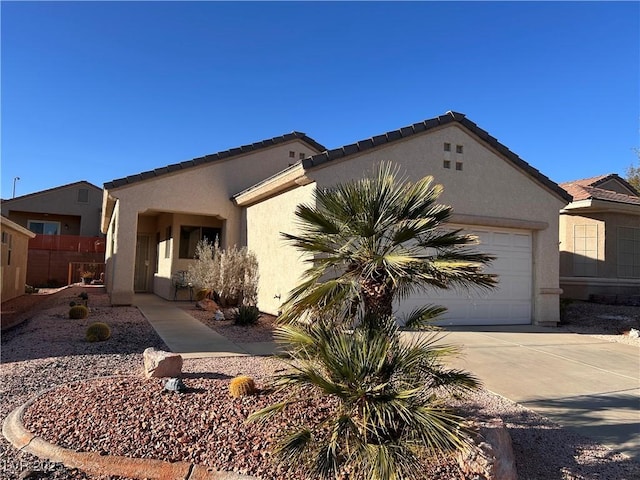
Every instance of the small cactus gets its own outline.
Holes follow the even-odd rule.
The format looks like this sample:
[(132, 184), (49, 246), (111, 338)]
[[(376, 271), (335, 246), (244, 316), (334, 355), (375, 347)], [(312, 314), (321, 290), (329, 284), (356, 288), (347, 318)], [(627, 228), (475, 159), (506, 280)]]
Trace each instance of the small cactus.
[(69, 318), (72, 319), (83, 319), (89, 316), (89, 311), (87, 307), (83, 305), (76, 305), (78, 304), (71, 306), (70, 310), (69, 311)]
[(252, 395), (256, 393), (256, 388), (254, 380), (248, 376), (242, 375), (236, 377), (232, 379), (229, 385), (229, 390), (231, 397), (238, 398), (243, 396)]
[(86, 333), (86, 337), (87, 341), (91, 342), (104, 341), (110, 338), (111, 334), (110, 328), (106, 323), (100, 322), (96, 322), (91, 324), (88, 328)]

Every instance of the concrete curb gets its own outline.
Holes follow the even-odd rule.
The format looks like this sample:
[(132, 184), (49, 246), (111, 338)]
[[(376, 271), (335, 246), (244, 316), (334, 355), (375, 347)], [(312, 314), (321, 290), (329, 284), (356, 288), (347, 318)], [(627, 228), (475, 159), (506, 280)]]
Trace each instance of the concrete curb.
[(91, 452), (76, 452), (50, 443), (28, 431), (24, 426), (22, 420), (24, 412), (38, 397), (38, 395), (10, 413), (3, 422), (2, 433), (7, 440), (16, 448), (55, 463), (61, 463), (70, 468), (77, 468), (88, 473), (98, 475), (116, 475), (130, 478), (168, 480), (250, 480), (256, 478), (235, 473), (211, 470), (201, 465), (197, 465), (184, 462), (168, 462), (160, 460), (133, 458), (117, 456), (101, 455)]

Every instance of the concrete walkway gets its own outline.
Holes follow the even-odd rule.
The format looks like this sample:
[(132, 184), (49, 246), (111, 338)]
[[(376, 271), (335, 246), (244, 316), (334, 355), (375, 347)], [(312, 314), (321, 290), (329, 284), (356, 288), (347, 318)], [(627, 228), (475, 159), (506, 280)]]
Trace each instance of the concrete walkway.
[(470, 371), (480, 378), (487, 389), (533, 410), (558, 423), (640, 461), (640, 352), (637, 347), (603, 340), (592, 336), (566, 333), (550, 328), (528, 327), (478, 328), (449, 328), (444, 343), (464, 346), (463, 356), (453, 361), (453, 366)]
[(134, 298), (134, 303), (139, 309), (171, 351), (180, 354), (185, 358), (223, 357), (228, 356), (269, 355), (276, 351), (274, 342), (243, 343), (241, 347), (214, 331), (190, 315), (180, 307), (181, 303), (168, 301), (152, 294), (137, 294)]

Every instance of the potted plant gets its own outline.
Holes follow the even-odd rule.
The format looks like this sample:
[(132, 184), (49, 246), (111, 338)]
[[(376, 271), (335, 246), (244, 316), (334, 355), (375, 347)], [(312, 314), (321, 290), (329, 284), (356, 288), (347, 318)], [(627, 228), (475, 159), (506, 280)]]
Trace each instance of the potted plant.
[(83, 284), (90, 284), (94, 277), (94, 273), (89, 271), (83, 271), (82, 273), (81, 271), (81, 276)]

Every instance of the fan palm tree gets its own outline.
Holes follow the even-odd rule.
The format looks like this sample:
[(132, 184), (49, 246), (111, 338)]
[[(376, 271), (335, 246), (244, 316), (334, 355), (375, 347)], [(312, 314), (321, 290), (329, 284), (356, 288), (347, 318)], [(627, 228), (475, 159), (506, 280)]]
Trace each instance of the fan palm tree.
[(379, 319), (387, 335), (382, 335), (379, 328), (372, 328), (370, 323), (360, 321), (353, 331), (337, 328), (332, 322), (320, 320), (309, 324), (300, 323), (282, 326), (278, 329), (277, 339), (289, 348), (289, 371), (274, 378), (274, 384), (285, 396), (284, 400), (251, 415), (248, 421), (267, 421), (277, 414), (286, 414), (290, 404), (301, 402), (305, 405), (316, 395), (331, 399), (332, 408), (311, 408), (303, 417), (307, 420), (293, 427), (278, 439), (275, 450), (276, 456), (287, 468), (303, 471), (308, 478), (347, 478), (367, 480), (397, 480), (405, 478), (424, 478), (419, 474), (427, 461), (435, 456), (468, 446), (468, 437), (462, 419), (444, 405), (442, 393), (461, 392), (477, 387), (477, 380), (466, 372), (444, 368), (443, 360), (458, 350), (454, 347), (434, 344), (439, 338), (437, 333), (431, 332), (409, 343), (401, 342), (397, 325), (391, 316)]
[[(451, 218), (452, 207), (436, 203), (443, 190), (442, 185), (433, 185), (433, 177), (426, 176), (413, 183), (398, 176), (398, 168), (389, 163), (382, 162), (373, 177), (340, 184), (334, 188), (316, 190), (313, 205), (300, 205), (296, 210), (298, 234), (282, 234), (288, 242), (308, 255), (311, 263), (301, 284), (293, 290), (285, 303), (282, 321), (288, 323), (311, 311), (342, 310), (345, 315), (353, 318), (354, 308), (364, 311), (366, 319), (391, 316), (394, 300), (405, 298), (413, 292), (430, 288), (474, 287), (489, 288), (496, 283), (495, 277), (481, 271), (494, 257), (476, 251), (471, 247), (477, 243), (476, 237), (457, 230), (447, 230), (442, 227)], [(435, 312), (428, 307), (416, 313), (415, 318), (424, 318)]]

